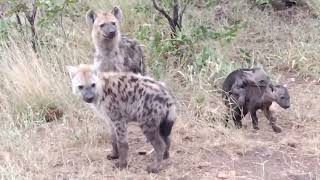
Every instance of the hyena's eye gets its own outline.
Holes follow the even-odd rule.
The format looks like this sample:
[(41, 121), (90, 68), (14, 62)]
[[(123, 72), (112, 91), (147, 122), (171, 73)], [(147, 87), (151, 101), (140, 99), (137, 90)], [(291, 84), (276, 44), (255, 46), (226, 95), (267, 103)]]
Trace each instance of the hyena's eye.
[(97, 85), (94, 83), (92, 83), (91, 86), (93, 88)]
[(85, 86), (79, 85), (78, 88), (80, 90), (82, 90), (84, 87)]
[(111, 22), (112, 25), (116, 25), (116, 22)]

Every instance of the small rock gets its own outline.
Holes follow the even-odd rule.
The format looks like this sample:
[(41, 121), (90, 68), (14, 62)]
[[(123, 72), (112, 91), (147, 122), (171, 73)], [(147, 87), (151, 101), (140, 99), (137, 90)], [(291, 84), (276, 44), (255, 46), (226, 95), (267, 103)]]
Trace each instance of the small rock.
[(298, 124), (294, 126), (296, 129), (300, 129), (303, 128), (303, 125), (300, 125)]
[(304, 180), (309, 179), (314, 180), (317, 179), (313, 176), (315, 175), (310, 175), (309, 173), (305, 173), (299, 174), (289, 173), (288, 176), (291, 180)]
[(178, 154), (181, 154), (185, 152), (182, 150), (176, 150), (177, 155)]
[(138, 151), (138, 155), (146, 155), (148, 153), (145, 151)]
[(217, 178), (220, 179), (227, 179), (234, 178), (236, 174), (236, 172), (234, 171), (231, 171), (227, 172), (220, 172), (217, 174)]
[(187, 175), (182, 177), (177, 178), (177, 180), (192, 180), (192, 178), (191, 178)]
[(204, 163), (199, 164), (197, 168), (202, 169), (206, 167), (209, 167), (210, 165), (210, 163), (208, 162), (202, 162)]
[(183, 139), (187, 141), (193, 142), (192, 141), (193, 138), (189, 136), (185, 136)]
[(293, 148), (296, 148), (296, 143), (292, 142), (288, 142), (287, 145)]
[(218, 172), (217, 178), (222, 179), (228, 179), (229, 176), (224, 172), (220, 172), (219, 174)]
[(295, 82), (295, 78), (291, 78), (289, 79), (291, 82)]

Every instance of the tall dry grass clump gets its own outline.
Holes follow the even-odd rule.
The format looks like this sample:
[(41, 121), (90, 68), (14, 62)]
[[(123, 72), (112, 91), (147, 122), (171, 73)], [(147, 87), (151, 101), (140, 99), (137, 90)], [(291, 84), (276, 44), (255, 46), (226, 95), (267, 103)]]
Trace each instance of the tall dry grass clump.
[(1, 90), (0, 101), (2, 101), (0, 111), (4, 118), (1, 119), (4, 121), (8, 121), (15, 125), (26, 125), (32, 122), (36, 122), (40, 123), (44, 121), (49, 110), (55, 109), (63, 114), (62, 110), (67, 111), (77, 105), (74, 101), (69, 85), (67, 73), (66, 74), (64, 68), (66, 64), (74, 64), (78, 62), (82, 54), (81, 52), (77, 52), (66, 44), (64, 46), (63, 50), (56, 48), (50, 48), (39, 45), (40, 53), (35, 53), (28, 42), (23, 40), (23, 37), (15, 36), (10, 36), (6, 41), (2, 41), (0, 48), (1, 53), (0, 74), (1, 81), (0, 84)]
[[(45, 177), (46, 172), (44, 171), (52, 159), (57, 157), (48, 155), (48, 151), (52, 149), (51, 145), (60, 149), (59, 143), (47, 144), (41, 149), (35, 148), (36, 144), (41, 142), (47, 135), (41, 137), (35, 142), (29, 136), (29, 130), (40, 127), (47, 121), (59, 120), (59, 122), (68, 123), (70, 120), (82, 118), (87, 119), (92, 119), (92, 114), (85, 105), (71, 94), (71, 89), (68, 75), (65, 70), (65, 65), (89, 61), (90, 50), (86, 49), (79, 50), (74, 47), (74, 41), (85, 32), (74, 33), (71, 29), (70, 33), (74, 35), (67, 41), (60, 35), (58, 31), (46, 34), (46, 38), (51, 39), (50, 43), (56, 46), (49, 46), (41, 44), (39, 40), (37, 53), (34, 52), (27, 38), (13, 31), (6, 39), (1, 39), (0, 49), (1, 53), (0, 62), (0, 127), (0, 178), (9, 179), (34, 179), (36, 173), (41, 175), (35, 177)], [(65, 137), (70, 137), (77, 136), (71, 133)], [(85, 44), (86, 38), (82, 38)], [(64, 138), (63, 143), (68, 140)], [(31, 168), (34, 173), (29, 172)], [(55, 138), (55, 132), (52, 138)]]

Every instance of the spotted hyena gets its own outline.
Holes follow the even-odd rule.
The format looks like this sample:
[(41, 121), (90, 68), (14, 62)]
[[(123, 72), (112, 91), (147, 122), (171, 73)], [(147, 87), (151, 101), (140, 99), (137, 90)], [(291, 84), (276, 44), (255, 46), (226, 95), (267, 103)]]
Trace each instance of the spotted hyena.
[(128, 151), (127, 124), (130, 121), (137, 121), (147, 139), (152, 145), (156, 153), (156, 155), (153, 163), (147, 166), (147, 172), (158, 172), (162, 160), (169, 157), (170, 139), (170, 134), (176, 118), (176, 105), (175, 100), (163, 83), (159, 82), (147, 77), (132, 73), (116, 72), (95, 73), (93, 65), (81, 65), (77, 67), (71, 66), (67, 66), (72, 83), (73, 93), (81, 97), (85, 102), (89, 103), (98, 114), (106, 119), (110, 119), (112, 127), (112, 145), (113, 149), (112, 154), (108, 155), (108, 159), (120, 159), (115, 165), (119, 168), (123, 168), (127, 166)]
[(119, 24), (122, 18), (122, 10), (118, 7), (114, 7), (110, 12), (89, 10), (86, 15), (86, 20), (87, 24), (91, 27), (92, 33), (92, 38), (94, 46), (94, 64), (97, 69), (102, 72), (111, 71), (128, 72), (139, 73), (143, 75), (145, 74), (144, 54), (140, 44), (136, 40), (128, 38), (128, 37), (121, 35)]

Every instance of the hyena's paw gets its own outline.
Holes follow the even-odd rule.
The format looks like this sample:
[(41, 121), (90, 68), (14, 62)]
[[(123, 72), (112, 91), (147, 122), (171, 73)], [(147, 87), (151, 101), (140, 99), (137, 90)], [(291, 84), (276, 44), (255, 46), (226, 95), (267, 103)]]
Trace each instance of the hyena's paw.
[(119, 155), (117, 154), (112, 153), (112, 154), (107, 155), (107, 159), (110, 160), (114, 160), (119, 158)]
[(114, 163), (114, 167), (121, 170), (127, 168), (128, 167), (127, 162), (118, 162), (120, 161)]
[(168, 159), (170, 156), (169, 152), (167, 150), (164, 154), (163, 159)]
[(282, 131), (283, 130), (279, 127), (275, 125), (272, 125), (272, 127), (273, 131), (277, 133), (281, 133)]
[(260, 129), (257, 125), (253, 125), (253, 129), (257, 130), (261, 130)]
[(242, 127), (242, 122), (240, 121), (234, 121), (234, 122), (236, 129), (241, 129)]
[(148, 164), (146, 171), (149, 173), (158, 173), (160, 169), (160, 165), (156, 164), (158, 163), (153, 163), (149, 165)]

